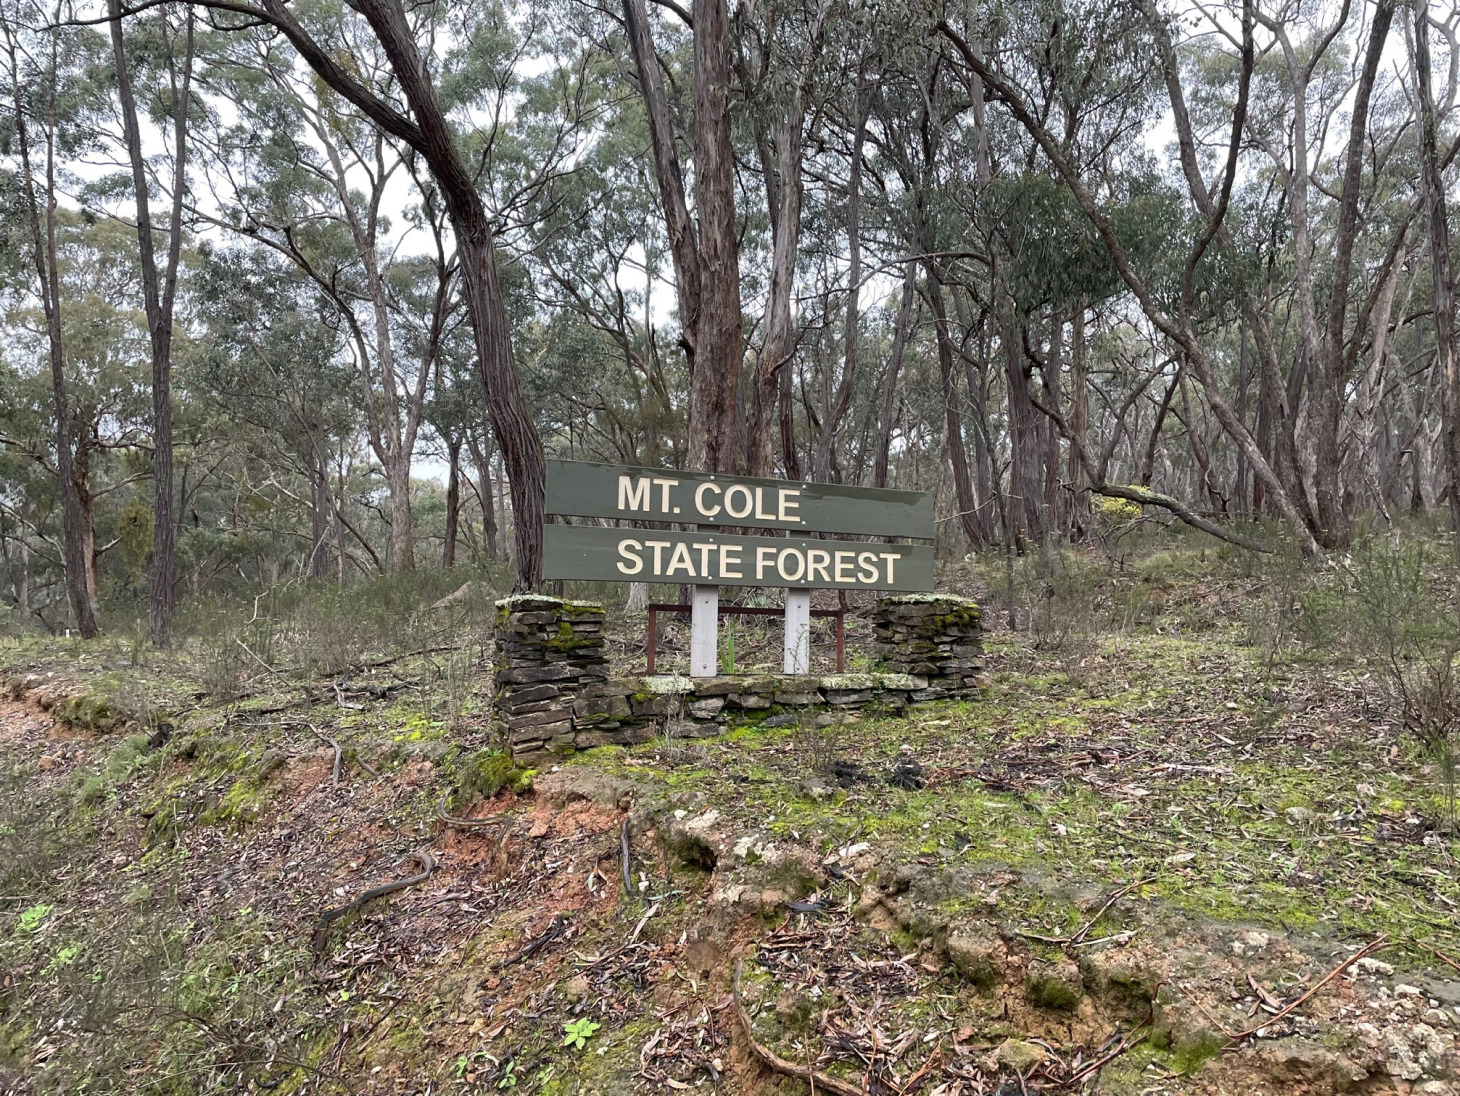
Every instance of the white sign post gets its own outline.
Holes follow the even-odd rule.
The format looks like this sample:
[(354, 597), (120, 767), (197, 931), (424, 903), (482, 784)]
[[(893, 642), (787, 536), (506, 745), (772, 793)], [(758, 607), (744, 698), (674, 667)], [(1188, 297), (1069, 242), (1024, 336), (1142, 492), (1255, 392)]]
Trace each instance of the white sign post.
[(717, 672), (718, 640), (718, 606), (719, 586), (694, 585), (691, 612), (691, 675), (695, 677), (715, 676)]
[(803, 675), (809, 673), (810, 665), (809, 642), (811, 599), (809, 590), (787, 589), (785, 595), (784, 628), (784, 651), (783, 672), (792, 675)]

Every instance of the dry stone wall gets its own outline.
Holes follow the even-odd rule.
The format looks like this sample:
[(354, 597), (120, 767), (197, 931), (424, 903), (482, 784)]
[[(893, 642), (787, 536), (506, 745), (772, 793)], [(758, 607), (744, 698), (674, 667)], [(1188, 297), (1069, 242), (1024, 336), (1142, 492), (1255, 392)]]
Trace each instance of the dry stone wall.
[(551, 757), (601, 745), (642, 743), (663, 727), (681, 736), (706, 737), (745, 723), (773, 727), (802, 723), (823, 725), (860, 718), (860, 714), (897, 715), (924, 701), (977, 698), (979, 673), (983, 667), (979, 608), (973, 601), (949, 596), (920, 595), (881, 600), (874, 611), (874, 655), (881, 663), (875, 672), (822, 675), (750, 674), (695, 678), (673, 675), (612, 677), (603, 636), (605, 614), (601, 604), (522, 594), (499, 602), (496, 623), (496, 722), (505, 745), (519, 764), (539, 764)]

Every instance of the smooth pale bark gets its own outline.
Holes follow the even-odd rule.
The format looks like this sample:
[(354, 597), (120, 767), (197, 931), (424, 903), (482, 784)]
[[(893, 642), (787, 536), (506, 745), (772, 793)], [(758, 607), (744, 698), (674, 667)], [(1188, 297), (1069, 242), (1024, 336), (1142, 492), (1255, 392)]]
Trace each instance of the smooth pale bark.
[[(410, 476), (413, 454), (423, 415), (433, 361), (421, 362), (414, 387), (401, 392), (391, 324), (390, 306), (384, 276), (379, 263), (379, 212), (395, 165), (387, 166), (385, 142), (377, 131), (374, 142), (375, 168), (362, 171), (370, 184), (363, 211), (357, 201), (357, 190), (349, 185), (351, 175), (332, 133), (332, 117), (323, 106), (317, 110), (304, 106), (316, 136), (332, 165), (330, 181), (351, 234), (364, 276), (374, 336), (372, 346), (367, 347), (362, 331), (357, 339), (362, 357), (360, 376), (369, 442), (384, 471), (390, 503), (387, 559), (392, 572), (414, 571), (414, 538)], [(444, 295), (438, 292), (429, 357), (435, 354)], [(356, 164), (364, 167), (363, 153)]]

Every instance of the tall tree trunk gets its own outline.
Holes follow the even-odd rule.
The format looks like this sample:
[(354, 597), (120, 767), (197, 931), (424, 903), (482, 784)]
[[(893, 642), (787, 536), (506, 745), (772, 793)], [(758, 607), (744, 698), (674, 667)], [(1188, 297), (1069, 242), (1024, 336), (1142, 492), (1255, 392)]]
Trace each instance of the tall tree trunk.
[(804, 115), (803, 99), (799, 87), (786, 114), (774, 132), (775, 157), (768, 165), (774, 174), (766, 182), (772, 229), (772, 250), (766, 312), (766, 333), (754, 372), (751, 411), (746, 451), (746, 467), (750, 475), (767, 476), (772, 472), (772, 421), (776, 415), (781, 373), (786, 372), (794, 351), (797, 336), (791, 307), (803, 201), (802, 162)]
[(460, 506), (460, 493), (459, 474), (461, 441), (453, 441), (448, 445), (449, 457), (449, 473), (447, 493), (443, 553), (443, 567), (448, 569), (454, 567), (458, 530), (458, 514)]
[(1346, 549), (1352, 538), (1352, 524), (1342, 496), (1342, 454), (1339, 437), (1349, 386), (1349, 358), (1344, 336), (1352, 256), (1356, 234), (1360, 226), (1359, 203), (1370, 100), (1397, 0), (1381, 0), (1374, 6), (1365, 58), (1355, 93), (1334, 244), (1333, 287), (1331, 291), (1323, 349), (1323, 385), (1314, 384), (1313, 416), (1315, 431), (1314, 491), (1321, 542), (1327, 548)]
[(468, 431), (467, 444), (478, 472), (476, 492), (483, 517), (483, 537), (488, 558), (494, 561), (498, 558), (498, 529), (495, 507), (496, 498), (494, 493), (490, 451), (486, 452), (478, 445), (474, 432)]
[[(1073, 313), (1071, 369), (1072, 399), (1071, 426), (1080, 447), (1088, 447), (1089, 405), (1088, 386), (1088, 349), (1086, 341), (1086, 304), (1082, 298)], [(1088, 476), (1072, 444), (1069, 456), (1068, 473), (1073, 492), (1071, 511), (1071, 531), (1075, 539), (1080, 540), (1086, 536), (1092, 524), (1091, 499)]]
[(1427, 0), (1413, 0), (1414, 24), (1415, 69), (1420, 111), (1420, 143), (1422, 188), (1429, 228), (1437, 366), (1440, 373), (1443, 421), (1442, 432), (1452, 526), (1460, 533), (1460, 368), (1455, 345), (1455, 303), (1445, 194), (1437, 147), (1437, 124), (1431, 77)]
[(1037, 475), (1042, 448), (1039, 444), (1040, 429), (1029, 391), (1031, 371), (1020, 347), (1020, 332), (1012, 301), (1005, 295), (1000, 311), (1001, 341), (1003, 345), (1010, 440), (1010, 468), (1011, 526), (1017, 542), (1020, 534), (1042, 540), (1041, 486)]
[(23, 531), (18, 539), (19, 551), (19, 567), (15, 582), (16, 603), (19, 617), (23, 621), (29, 615), (30, 609), (29, 586), (29, 546)]
[(777, 401), (781, 449), (785, 475), (789, 479), (801, 479), (802, 471), (795, 438), (795, 404), (793, 384), (794, 378), (792, 369), (788, 366), (779, 371)]
[(937, 352), (944, 405), (947, 442), (954, 480), (956, 502), (960, 524), (971, 546), (978, 547), (982, 541), (977, 520), (977, 506), (968, 469), (954, 365), (954, 347), (941, 284), (932, 260), (928, 259), (924, 266), (926, 277), (926, 299), (934, 318)]
[(701, 293), (689, 406), (689, 464), (695, 470), (734, 473), (737, 461), (736, 412), (739, 394), (742, 347), (738, 234), (735, 221), (735, 169), (729, 109), (730, 77), (729, 22), (727, 0), (703, 0), (695, 5), (693, 35), (695, 89), (694, 134), (695, 191), (698, 217)]
[(872, 102), (865, 88), (859, 87), (857, 128), (854, 136), (848, 182), (847, 210), (848, 256), (848, 291), (845, 314), (843, 364), (840, 377), (824, 418), (817, 454), (815, 474), (821, 482), (831, 482), (835, 456), (852, 396), (856, 376), (859, 328), (859, 298), (862, 273), (861, 250), (861, 172), (866, 133)]
[(322, 580), (327, 576), (329, 569), (329, 552), (326, 546), (330, 532), (333, 509), (327, 464), (317, 456), (310, 474), (311, 488), (311, 522), (312, 544), (308, 570), (312, 578)]
[(623, 0), (627, 36), (645, 105), (660, 197), (674, 266), (682, 344), (693, 374), (696, 335), (700, 305), (700, 269), (699, 248), (694, 223), (689, 213), (685, 185), (667, 99), (652, 38), (644, 0)]
[[(151, 642), (161, 647), (170, 643), (170, 623), (174, 604), (175, 564), (175, 524), (173, 518), (173, 449), (170, 395), (172, 323), (180, 260), (184, 193), (186, 188), (187, 112), (192, 76), (194, 14), (187, 8), (185, 49), (181, 85), (173, 82), (174, 178), (165, 274), (160, 279), (154, 247), (147, 175), (130, 70), (122, 32), (122, 8), (119, 0), (108, 0), (111, 36), (125, 140), (131, 165), (144, 307), (148, 325), (152, 360), (153, 445), (153, 536), (149, 604)], [(170, 68), (174, 61), (170, 35), (165, 35)]]
[[(1060, 508), (1060, 437), (1053, 419), (1045, 419), (1040, 425), (1043, 438), (1044, 488), (1043, 500), (1045, 529), (1051, 531), (1061, 526)], [(1049, 348), (1041, 374), (1045, 405), (1052, 408), (1062, 408), (1063, 337), (1064, 317), (1061, 310), (1055, 309), (1051, 311)]]
[[(87, 584), (88, 562), (83, 536), (82, 515), (73, 472), (74, 455), (69, 408), (65, 385), (60, 283), (56, 249), (53, 120), (46, 130), (46, 208), (41, 210), (32, 169), (29, 128), (21, 98), (22, 90), (16, 55), (11, 42), (8, 57), (13, 97), (14, 116), (24, 192), (31, 229), (31, 243), (47, 335), (54, 411), (58, 485), (62, 503), (63, 550), (66, 587), (79, 634), (84, 638), (96, 637), (98, 629)], [(50, 88), (52, 113), (56, 91), (54, 84)]]
[(459, 150), (400, 0), (361, 0), (354, 6), (368, 21), (385, 54), (414, 119), (405, 117), (362, 85), (297, 22), (285, 0), (261, 0), (269, 18), (321, 78), (371, 118), (384, 131), (406, 142), (424, 157), (439, 188), (454, 231), (462, 277), (462, 294), (474, 334), (477, 364), (491, 424), (507, 470), (513, 505), (517, 569), (513, 590), (523, 592), (540, 584), (544, 507), (545, 467), (540, 439), (523, 395), (511, 343), (511, 327), (496, 269), (494, 233), (484, 205)]
[[(1248, 420), (1248, 396), (1251, 378), (1248, 367), (1247, 342), (1247, 333), (1245, 327), (1239, 330), (1238, 386), (1237, 401), (1233, 411), (1245, 427)], [(1233, 493), (1238, 514), (1245, 515), (1250, 507), (1247, 487), (1248, 475), (1245, 455), (1239, 450), (1236, 454)]]
[(903, 289), (895, 324), (892, 348), (883, 385), (877, 449), (873, 467), (873, 483), (875, 487), (886, 488), (889, 479), (890, 443), (894, 425), (899, 379), (909, 331), (915, 295), (917, 260), (909, 260), (905, 265)]

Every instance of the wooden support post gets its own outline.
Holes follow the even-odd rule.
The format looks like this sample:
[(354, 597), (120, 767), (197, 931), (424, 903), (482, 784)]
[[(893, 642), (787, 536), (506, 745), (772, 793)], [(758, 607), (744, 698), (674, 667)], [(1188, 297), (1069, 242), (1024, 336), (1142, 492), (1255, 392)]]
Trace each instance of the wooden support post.
[(716, 676), (717, 670), (718, 648), (718, 586), (696, 585), (693, 589), (691, 620), (691, 676), (698, 677)]
[(810, 615), (810, 594), (809, 590), (787, 589), (785, 596), (785, 619), (783, 672), (787, 674), (807, 674), (810, 670), (809, 647)]

